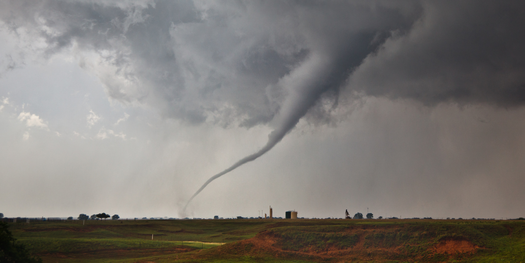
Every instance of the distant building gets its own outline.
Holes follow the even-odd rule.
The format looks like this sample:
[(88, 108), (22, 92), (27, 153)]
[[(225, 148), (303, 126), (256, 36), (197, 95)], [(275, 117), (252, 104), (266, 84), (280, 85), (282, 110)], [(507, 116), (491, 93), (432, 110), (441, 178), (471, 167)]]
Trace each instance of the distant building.
[(297, 211), (292, 211), (291, 214), (291, 219), (297, 219)]
[(286, 211), (285, 214), (285, 218), (288, 219), (297, 219), (297, 211)]

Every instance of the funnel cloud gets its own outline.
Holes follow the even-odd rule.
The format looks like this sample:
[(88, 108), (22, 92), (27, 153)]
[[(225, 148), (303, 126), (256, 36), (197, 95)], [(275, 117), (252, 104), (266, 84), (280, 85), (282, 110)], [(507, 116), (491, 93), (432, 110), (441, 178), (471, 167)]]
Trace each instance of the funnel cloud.
[(281, 84), (286, 86), (296, 93), (289, 96), (290, 100), (285, 101), (276, 129), (269, 134), (267, 144), (257, 152), (243, 158), (227, 169), (213, 176), (202, 185), (188, 201), (184, 209), (185, 210), (190, 202), (210, 183), (221, 176), (230, 172), (244, 164), (255, 160), (270, 150), (283, 139), (286, 134), (291, 130), (313, 105), (324, 91), (330, 87), (324, 83), (330, 72), (329, 61), (322, 57), (313, 55), (303, 65), (284, 79)]

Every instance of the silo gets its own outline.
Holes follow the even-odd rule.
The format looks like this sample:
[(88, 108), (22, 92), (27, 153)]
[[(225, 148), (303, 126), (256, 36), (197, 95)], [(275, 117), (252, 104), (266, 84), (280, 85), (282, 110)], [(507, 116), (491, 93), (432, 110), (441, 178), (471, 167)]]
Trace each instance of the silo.
[(269, 211), (269, 215), (270, 217), (268, 218), (272, 219), (273, 217), (273, 210), (270, 205)]
[(291, 214), (291, 219), (297, 219), (297, 211), (292, 211)]
[(285, 214), (285, 219), (291, 219), (291, 215), (292, 211), (286, 211)]

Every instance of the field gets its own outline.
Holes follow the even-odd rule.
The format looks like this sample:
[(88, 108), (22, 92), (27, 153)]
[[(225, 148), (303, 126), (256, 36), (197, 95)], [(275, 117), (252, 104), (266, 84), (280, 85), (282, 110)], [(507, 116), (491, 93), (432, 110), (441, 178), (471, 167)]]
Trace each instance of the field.
[(84, 223), (78, 220), (19, 223), (10, 224), (10, 229), (17, 239), (46, 262), (319, 262), (525, 262), (525, 221), (517, 220), (334, 220), (256, 220), (241, 219), (237, 220), (88, 220)]

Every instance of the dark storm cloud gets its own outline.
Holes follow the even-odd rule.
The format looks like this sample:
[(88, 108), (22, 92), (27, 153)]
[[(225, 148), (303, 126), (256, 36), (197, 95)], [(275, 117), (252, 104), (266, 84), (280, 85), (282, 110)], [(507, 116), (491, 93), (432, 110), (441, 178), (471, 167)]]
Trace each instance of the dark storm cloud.
[(523, 48), (525, 41), (524, 17), (525, 5), (522, 1), (505, 1), (501, 2), (479, 1), (429, 1), (423, 3), (423, 13), (421, 17), (406, 34), (393, 35), (385, 42), (377, 53), (371, 54), (353, 75), (350, 84), (353, 89), (374, 96), (385, 96), (391, 98), (409, 98), (431, 105), (452, 101), (462, 104), (477, 103), (491, 104), (505, 107), (521, 105), (525, 102), (525, 52)]
[[(44, 53), (51, 55), (73, 45), (100, 53), (106, 61), (117, 68), (115, 73), (131, 83), (131, 88), (117, 81), (103, 79), (109, 96), (125, 103), (140, 103), (157, 109), (166, 116), (194, 123), (208, 121), (223, 125), (251, 126), (271, 122), (279, 112), (288, 92), (278, 82), (304, 64), (312, 53), (322, 53), (331, 58), (330, 72), (320, 84), (327, 100), (336, 105), (341, 84), (348, 78), (347, 91), (368, 95), (415, 99), (429, 105), (450, 101), (465, 103), (486, 103), (504, 106), (520, 105), (525, 99), (524, 54), (525, 35), (523, 31), (525, 4), (519, 1), (490, 2), (466, 1), (441, 1), (395, 2), (391, 1), (313, 2), (272, 2), (242, 1), (217, 3), (182, 1), (123, 2), (118, 4), (101, 1), (7, 1), (2, 4), (1, 19), (14, 32), (24, 29), (43, 37), (47, 46)], [(330, 113), (314, 107), (309, 120), (328, 118)], [(320, 93), (312, 100), (317, 101)]]
[[(2, 19), (14, 31), (24, 28), (43, 37), (47, 45), (45, 53), (50, 55), (75, 45), (82, 49), (96, 51), (109, 63), (117, 68), (114, 74), (128, 81), (129, 86), (113, 79), (102, 78), (109, 96), (125, 103), (137, 102), (157, 109), (166, 116), (194, 123), (209, 121), (224, 125), (250, 126), (267, 123), (274, 119), (287, 95), (286, 89), (277, 83), (303, 64), (312, 53), (321, 53), (329, 57), (331, 71), (321, 83), (321, 94), (328, 90), (337, 90), (353, 69), (357, 67), (367, 55), (377, 49), (393, 30), (407, 31), (420, 12), (418, 5), (411, 6), (407, 4), (398, 5), (362, 2), (271, 2), (228, 2), (216, 3), (181, 1), (174, 2), (164, 1), (116, 4), (112, 2), (92, 1), (79, 2), (63, 1), (12, 1), (3, 3)], [(314, 102), (320, 94), (315, 94)]]

